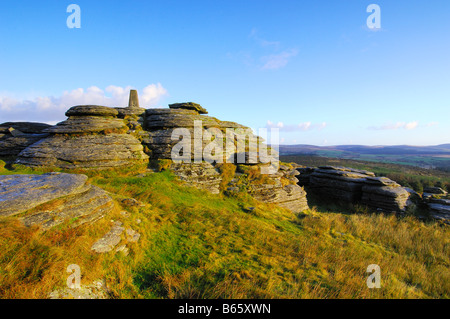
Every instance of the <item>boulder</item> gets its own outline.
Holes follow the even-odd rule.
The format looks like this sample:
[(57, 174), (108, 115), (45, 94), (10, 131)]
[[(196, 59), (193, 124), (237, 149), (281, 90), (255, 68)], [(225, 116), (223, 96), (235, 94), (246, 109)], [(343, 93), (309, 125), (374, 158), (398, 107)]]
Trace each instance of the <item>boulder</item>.
[(143, 147), (139, 140), (132, 135), (124, 134), (114, 134), (100, 135), (86, 135), (74, 136), (54, 135), (46, 138), (36, 143), (22, 151), (18, 156), (16, 163), (28, 166), (37, 166), (56, 167), (68, 169), (78, 168), (93, 169), (97, 169), (119, 167), (142, 163), (148, 160), (148, 156), (143, 153)]
[(298, 168), (300, 173), (299, 180), (299, 185), (306, 185), (308, 188), (308, 192), (315, 194), (323, 198), (351, 203), (361, 203), (379, 210), (402, 212), (409, 206), (417, 202), (418, 193), (412, 192), (386, 177), (376, 177), (373, 172), (343, 167), (331, 166), (321, 166), (317, 168)]
[(0, 124), (0, 156), (17, 156), (21, 151), (27, 147), (48, 136), (44, 131), (52, 126), (50, 125), (42, 123), (26, 122), (8, 122)]
[(104, 106), (94, 105), (80, 105), (78, 106), (74, 106), (69, 109), (65, 114), (67, 117), (76, 116), (90, 116), (111, 117), (117, 117), (118, 113), (116, 109)]
[(70, 118), (43, 131), (50, 135), (29, 146), (19, 153), (15, 163), (29, 166), (39, 166), (56, 167), (68, 169), (77, 168), (98, 169), (127, 166), (148, 161), (148, 157), (143, 151), (143, 144), (134, 136), (127, 133), (129, 129), (124, 119), (117, 118), (119, 111), (110, 107), (91, 105), (83, 105), (70, 108), (66, 113)]
[(0, 132), (4, 132), (6, 129), (13, 128), (27, 134), (37, 134), (41, 133), (46, 129), (53, 126), (45, 123), (29, 122), (6, 122), (1, 124), (0, 125)]
[(169, 108), (174, 109), (180, 109), (193, 110), (197, 112), (199, 114), (208, 114), (207, 110), (200, 106), (199, 104), (191, 102), (186, 102), (184, 103), (177, 103), (171, 104), (170, 103)]
[(122, 227), (122, 223), (120, 222), (115, 222), (113, 226), (107, 234), (106, 234), (92, 245), (91, 250), (92, 250), (98, 253), (103, 253), (111, 251), (114, 247), (118, 245), (121, 240), (121, 235), (125, 229), (126, 228)]
[(78, 174), (54, 173), (49, 173), (41, 175), (0, 175), (0, 217), (12, 216), (25, 213), (21, 218), (22, 222), (27, 226), (39, 225), (44, 229), (48, 229), (64, 222), (71, 220), (76, 226), (87, 222), (92, 222), (101, 218), (112, 210), (114, 205), (113, 201), (104, 191), (97, 187), (87, 183), (87, 176)]
[(220, 193), (220, 183), (222, 179), (219, 172), (212, 164), (205, 162), (201, 163), (173, 163), (170, 168), (177, 176), (189, 186), (195, 187), (197, 188), (206, 190), (211, 193), (216, 194)]

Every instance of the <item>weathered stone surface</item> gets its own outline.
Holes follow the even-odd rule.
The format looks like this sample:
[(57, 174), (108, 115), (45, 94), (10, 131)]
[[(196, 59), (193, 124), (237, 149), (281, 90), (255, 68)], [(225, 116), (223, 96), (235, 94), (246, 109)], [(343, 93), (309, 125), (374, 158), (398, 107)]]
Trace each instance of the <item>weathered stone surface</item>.
[(48, 136), (48, 134), (27, 134), (21, 136), (15, 137), (11, 135), (5, 135), (0, 138), (0, 156), (16, 156), (23, 150), (37, 142)]
[(142, 115), (145, 115), (146, 109), (138, 107), (128, 108), (130, 107), (121, 108), (123, 107), (118, 107), (114, 108), (118, 111), (118, 115), (117, 117), (122, 119), (128, 116), (138, 116), (138, 117), (142, 116), (142, 119), (141, 121), (143, 124), (144, 120), (144, 116)]
[(115, 117), (118, 115), (118, 111), (116, 109), (104, 106), (94, 105), (81, 105), (77, 106), (73, 106), (64, 114), (68, 117), (75, 116), (90, 116), (111, 117)]
[(128, 242), (137, 242), (140, 238), (140, 234), (136, 231), (131, 228), (127, 228), (126, 231), (127, 238)]
[(121, 235), (125, 229), (126, 228), (122, 227), (122, 223), (120, 222), (115, 222), (111, 230), (100, 239), (94, 243), (90, 250), (92, 250), (98, 253), (103, 253), (111, 251), (114, 247), (118, 245), (121, 240)]
[(429, 210), (430, 216), (435, 219), (440, 220), (450, 225), (450, 197), (444, 189), (438, 188), (425, 188), (429, 192), (423, 194), (423, 198)]
[(42, 166), (66, 168), (105, 168), (125, 166), (142, 162), (148, 160), (148, 156), (143, 152), (143, 146), (135, 137), (125, 134), (116, 134), (100, 135), (64, 136), (57, 135), (48, 137), (36, 143), (22, 151), (18, 156), (16, 163), (31, 166)]
[(96, 116), (85, 116), (81, 117), (77, 116), (73, 116), (67, 120), (59, 123), (52, 127), (45, 130), (45, 132), (53, 134), (82, 134), (99, 132), (106, 131), (111, 131), (126, 130), (127, 127), (123, 120), (119, 119), (107, 118)]
[[(203, 115), (199, 115), (196, 111), (183, 109), (151, 109), (146, 111), (146, 121), (144, 126), (147, 131), (144, 137), (143, 134), (142, 143), (148, 148), (148, 153), (152, 158), (163, 159), (173, 159), (171, 152), (174, 146), (178, 144), (183, 138), (190, 138), (190, 158), (194, 159), (196, 154), (203, 154), (204, 148), (211, 144), (211, 140), (200, 137), (200, 142), (198, 144), (193, 140), (199, 132), (204, 138), (206, 129), (215, 129), (218, 135), (214, 139), (214, 143), (222, 146), (223, 153), (223, 157), (222, 161), (237, 163), (234, 160), (238, 151), (243, 154), (243, 163), (252, 164), (257, 163), (258, 159), (252, 162), (253, 158), (249, 156), (249, 152), (257, 150), (258, 137), (254, 135), (250, 129), (237, 123), (221, 121), (215, 118)], [(195, 127), (196, 121), (201, 121), (201, 126)], [(243, 145), (244, 153), (236, 146)], [(244, 134), (248, 144), (244, 146)], [(183, 128), (183, 132), (173, 130)], [(234, 136), (238, 133), (238, 137)], [(261, 138), (258, 139), (263, 142)]]
[(16, 163), (31, 166), (44, 166), (66, 168), (78, 168), (97, 169), (126, 166), (148, 161), (148, 157), (143, 151), (143, 145), (134, 135), (124, 133), (130, 130), (125, 120), (117, 118), (119, 111), (113, 108), (95, 105), (83, 105), (70, 108), (66, 113), (69, 119), (44, 130), (49, 136), (28, 147), (18, 154)]
[(221, 179), (219, 171), (210, 163), (173, 163), (171, 166), (171, 170), (183, 181), (188, 185), (194, 187), (206, 190), (214, 194), (218, 194), (220, 191), (219, 184), (220, 186)]
[(24, 122), (8, 122), (0, 124), (0, 156), (14, 156), (18, 155), (21, 151), (27, 147), (48, 136), (48, 134), (41, 132), (52, 126), (47, 124), (42, 123)]
[(114, 206), (113, 200), (101, 189), (95, 186), (90, 186), (86, 191), (79, 194), (70, 195), (63, 199), (56, 208), (49, 209), (41, 209), (21, 219), (26, 226), (40, 225), (43, 230), (48, 229), (67, 221), (71, 221), (74, 227), (82, 224), (96, 221), (102, 218), (110, 212)]
[(43, 130), (48, 128), (52, 126), (52, 125), (47, 124), (43, 123), (31, 122), (6, 122), (1, 124), (0, 125), (0, 132), (4, 133), (7, 129), (12, 128), (13, 128), (27, 134), (37, 134), (42, 132)]
[(95, 221), (103, 217), (113, 209), (114, 205), (113, 200), (108, 196), (106, 192), (97, 187), (86, 183), (88, 177), (84, 175), (57, 173), (49, 173), (41, 175), (6, 175), (0, 176), (0, 216), (11, 216), (27, 212), (27, 214), (19, 219), (27, 226), (39, 225), (44, 231), (64, 222), (71, 221), (73, 227), (86, 223)]
[(136, 90), (130, 90), (129, 101), (128, 107), (131, 108), (139, 108), (139, 103), (138, 94)]
[(208, 114), (208, 112), (202, 107), (199, 104), (191, 102), (186, 102), (184, 103), (177, 103), (171, 104), (170, 103), (169, 108), (174, 109), (182, 109), (193, 110), (197, 112), (199, 114)]
[(279, 184), (272, 185), (268, 184), (263, 185), (252, 185), (252, 196), (256, 199), (268, 203), (274, 203), (280, 206), (288, 209), (295, 213), (299, 213), (309, 208), (306, 197), (306, 193), (303, 188), (297, 185), (290, 184), (283, 187), (279, 187)]
[(21, 213), (49, 201), (85, 190), (86, 184), (87, 176), (83, 175), (56, 173), (50, 173), (41, 175), (0, 175), (0, 216), (9, 216)]
[(406, 210), (407, 206), (412, 205), (414, 194), (393, 181), (385, 177), (375, 177), (374, 173), (366, 171), (342, 167), (328, 166), (322, 166), (318, 168), (298, 168), (300, 173), (299, 180), (299, 185), (304, 185), (308, 187), (308, 192), (312, 193), (324, 198), (352, 203), (362, 203), (376, 209), (401, 212)]
[(82, 285), (78, 288), (65, 288), (57, 290), (52, 291), (48, 296), (49, 299), (109, 299), (109, 292), (103, 280), (98, 280), (88, 285)]
[(425, 187), (423, 191), (424, 193), (428, 193), (442, 195), (446, 195), (447, 193), (448, 192), (439, 187)]
[(361, 200), (362, 203), (375, 208), (382, 209), (388, 211), (395, 211), (397, 212), (406, 210), (407, 205), (410, 194), (403, 188), (398, 186), (398, 187), (383, 186), (379, 187), (375, 186), (363, 186), (363, 194)]

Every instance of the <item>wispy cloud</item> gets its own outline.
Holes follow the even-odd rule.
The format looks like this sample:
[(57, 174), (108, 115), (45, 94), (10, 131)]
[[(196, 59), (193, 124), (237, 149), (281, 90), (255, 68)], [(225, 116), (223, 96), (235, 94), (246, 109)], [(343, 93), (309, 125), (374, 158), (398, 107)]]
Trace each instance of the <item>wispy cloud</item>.
[[(3, 94), (0, 97), (0, 122), (7, 121), (26, 121), (54, 123), (65, 119), (64, 114), (66, 110), (75, 105), (94, 104), (115, 107), (123, 107), (128, 105), (129, 91), (132, 87), (131, 86), (125, 87), (110, 85), (103, 90), (95, 86), (90, 87), (86, 89), (78, 88), (71, 91), (66, 91), (60, 96), (39, 96), (29, 99), (19, 99)], [(159, 83), (149, 85), (140, 90), (139, 95), (140, 105), (143, 107), (149, 107), (156, 106), (162, 97), (168, 94), (167, 90)]]
[(291, 49), (277, 54), (273, 54), (266, 56), (264, 56), (260, 59), (263, 63), (261, 69), (266, 70), (274, 70), (282, 68), (286, 66), (291, 58), (296, 56), (298, 54), (298, 50), (294, 49)]
[(412, 130), (417, 128), (419, 124), (419, 122), (418, 121), (414, 121), (412, 122), (407, 122), (409, 123), (403, 122), (391, 123), (385, 124), (381, 126), (371, 126), (367, 129), (376, 130), (396, 130), (401, 129)]
[(282, 43), (279, 41), (268, 40), (260, 36), (257, 29), (253, 28), (249, 34), (248, 37), (253, 44), (254, 48), (250, 49), (248, 48), (237, 53), (227, 53), (228, 58), (237, 58), (245, 64), (266, 71), (272, 71), (280, 69), (286, 66), (292, 58), (298, 55), (298, 49), (292, 48), (283, 48)]
[(271, 47), (275, 49), (279, 49), (281, 43), (278, 41), (270, 41), (260, 37), (256, 28), (253, 28), (250, 33), (249, 36), (249, 37), (255, 41), (262, 47)]
[(280, 132), (295, 132), (308, 131), (316, 129), (316, 130), (320, 130), (326, 127), (327, 123), (326, 122), (318, 123), (314, 124), (310, 122), (305, 122), (294, 125), (290, 124), (291, 125), (286, 125), (282, 122), (274, 123), (269, 120), (268, 122), (267, 120), (266, 128), (270, 129), (271, 128), (278, 128)]

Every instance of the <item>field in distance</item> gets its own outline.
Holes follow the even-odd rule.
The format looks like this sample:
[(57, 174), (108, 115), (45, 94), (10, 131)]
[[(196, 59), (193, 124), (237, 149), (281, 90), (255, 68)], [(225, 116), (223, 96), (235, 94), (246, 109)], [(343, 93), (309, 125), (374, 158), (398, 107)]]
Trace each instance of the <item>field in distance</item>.
[(450, 172), (450, 144), (445, 144), (434, 146), (410, 146), (406, 145), (392, 146), (374, 146), (352, 145), (324, 146), (302, 145), (280, 145), (280, 155), (305, 155), (320, 156), (332, 158), (349, 159), (361, 161), (397, 164), (414, 166), (427, 169), (434, 169), (442, 171)]

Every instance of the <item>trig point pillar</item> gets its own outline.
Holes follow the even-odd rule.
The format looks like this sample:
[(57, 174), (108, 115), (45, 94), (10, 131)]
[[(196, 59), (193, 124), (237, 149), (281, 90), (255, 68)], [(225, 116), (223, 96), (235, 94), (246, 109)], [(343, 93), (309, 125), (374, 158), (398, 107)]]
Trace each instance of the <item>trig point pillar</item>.
[(129, 100), (129, 104), (128, 107), (131, 108), (139, 108), (139, 103), (137, 90), (130, 90)]

